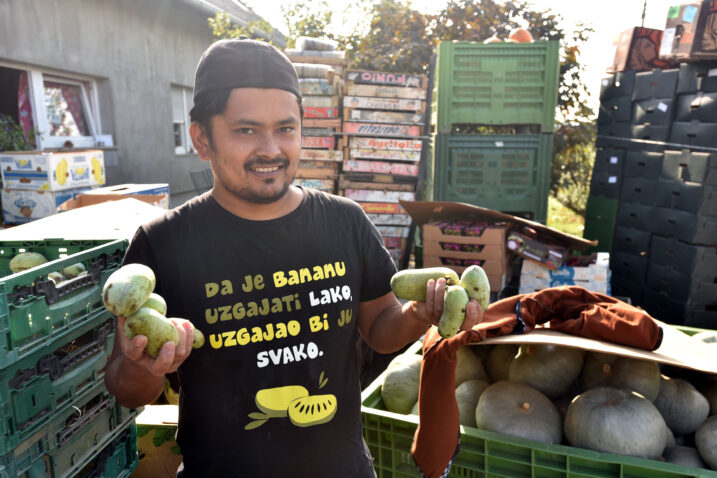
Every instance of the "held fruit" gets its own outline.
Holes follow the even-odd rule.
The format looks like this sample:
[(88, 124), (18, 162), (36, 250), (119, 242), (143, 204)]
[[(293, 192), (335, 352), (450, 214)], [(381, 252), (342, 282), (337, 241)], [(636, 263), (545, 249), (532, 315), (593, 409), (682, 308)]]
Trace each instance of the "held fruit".
[(146, 307), (151, 308), (157, 311), (161, 314), (166, 316), (167, 311), (167, 307), (166, 302), (159, 294), (152, 292), (147, 300), (141, 307)]
[(15, 256), (10, 260), (9, 265), (10, 270), (14, 273), (22, 272), (22, 271), (36, 267), (48, 261), (42, 254), (34, 252), (23, 252)]
[(486, 311), (490, 303), (490, 284), (487, 276), (484, 270), (479, 265), (472, 265), (465, 269), (460, 278), (460, 284), (466, 291), (470, 299), (475, 299), (480, 305), (482, 310)]
[(393, 291), (396, 296), (403, 299), (424, 302), (426, 301), (426, 287), (427, 283), (430, 279), (437, 280), (440, 278), (445, 278), (448, 286), (458, 285), (460, 280), (456, 272), (449, 268), (443, 267), (431, 267), (433, 268), (413, 269), (408, 269), (397, 272), (391, 279), (390, 284)]
[(117, 316), (127, 317), (133, 314), (147, 301), (155, 286), (156, 281), (154, 273), (151, 268), (141, 264), (126, 264), (111, 274), (104, 285), (102, 298), (106, 309)]
[(465, 318), (466, 309), (469, 299), (467, 292), (463, 287), (457, 285), (447, 286), (444, 297), (444, 308), (438, 326), (438, 332), (444, 338), (449, 338), (455, 335), (462, 325)]
[(84, 272), (87, 272), (86, 266), (82, 263), (76, 263), (62, 269), (62, 273), (65, 278), (70, 279), (77, 277)]
[(156, 358), (163, 344), (169, 341), (173, 341), (176, 345), (179, 340), (177, 331), (175, 327), (169, 320), (154, 309), (142, 307), (134, 314), (128, 317), (125, 323), (125, 333), (127, 337), (131, 339), (138, 335), (143, 335), (147, 337), (147, 344), (145, 350), (151, 357)]
[[(174, 320), (186, 322), (189, 322), (191, 327), (193, 331), (193, 337), (192, 348), (197, 349), (203, 346), (205, 342), (205, 338), (203, 334), (200, 330), (196, 329), (193, 324), (185, 319), (178, 318), (174, 318)], [(171, 318), (167, 320), (172, 320)]]

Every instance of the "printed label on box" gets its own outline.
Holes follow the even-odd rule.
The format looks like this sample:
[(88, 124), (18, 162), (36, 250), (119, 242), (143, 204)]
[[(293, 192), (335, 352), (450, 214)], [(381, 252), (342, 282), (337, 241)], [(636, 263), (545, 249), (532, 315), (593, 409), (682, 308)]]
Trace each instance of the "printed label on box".
[(694, 6), (686, 6), (683, 15), (683, 21), (684, 21), (688, 23), (692, 23), (695, 19), (696, 16), (698, 12), (698, 7)]

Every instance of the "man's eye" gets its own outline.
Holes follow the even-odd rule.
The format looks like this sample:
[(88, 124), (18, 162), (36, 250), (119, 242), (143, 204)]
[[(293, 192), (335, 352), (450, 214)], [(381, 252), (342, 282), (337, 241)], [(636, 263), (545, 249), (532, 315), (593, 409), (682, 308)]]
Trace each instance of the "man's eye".
[(240, 128), (236, 130), (237, 133), (242, 134), (250, 134), (254, 133), (254, 129), (250, 128)]
[(283, 134), (287, 134), (292, 133), (296, 130), (296, 128), (292, 126), (287, 126), (279, 129), (279, 132)]

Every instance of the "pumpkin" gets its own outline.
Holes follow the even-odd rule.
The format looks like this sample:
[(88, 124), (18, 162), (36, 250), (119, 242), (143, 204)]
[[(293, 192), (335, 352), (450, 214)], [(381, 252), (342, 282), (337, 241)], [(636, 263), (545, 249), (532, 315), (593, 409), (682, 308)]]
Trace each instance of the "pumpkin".
[(710, 415), (717, 415), (717, 380), (713, 380), (708, 382), (702, 390), (703, 395), (707, 398), (710, 406)]
[(488, 381), (489, 379), (481, 361), (470, 346), (462, 346), (456, 351), (457, 360), (455, 372), (455, 386), (458, 386), (465, 381), (474, 379)]
[(515, 437), (535, 440), (552, 444), (560, 443), (562, 439), (561, 418), (559, 412), (550, 400), (543, 394), (534, 388), (524, 384), (508, 381), (499, 381), (486, 388), (480, 397), (475, 412), (476, 426), (482, 429)]
[(636, 391), (653, 403), (659, 392), (661, 382), (659, 365), (655, 362), (648, 360), (642, 360), (611, 354), (595, 352), (590, 352), (586, 354), (582, 372), (580, 377), (581, 389), (585, 391), (598, 386), (608, 386)]
[(663, 452), (662, 456), (666, 462), (690, 467), (705, 468), (705, 464), (701, 458), (697, 449), (691, 447), (681, 446), (667, 446)]
[(660, 391), (654, 403), (662, 415), (667, 425), (675, 435), (684, 435), (693, 433), (709, 414), (709, 404), (707, 400), (692, 384), (681, 378), (672, 378), (662, 375)]
[(515, 28), (509, 33), (507, 41), (519, 43), (533, 43), (533, 37), (531, 33), (527, 29), (518, 27), (520, 28)]
[(509, 380), (532, 386), (550, 398), (556, 398), (565, 393), (580, 374), (583, 364), (584, 351), (575, 348), (544, 344), (524, 344), (519, 347), (519, 351), (511, 363), (509, 369)]
[(698, 428), (695, 434), (695, 443), (701, 457), (708, 466), (713, 470), (717, 470), (717, 416), (712, 416), (703, 422)]
[(381, 389), (381, 393), (382, 399), (387, 410), (392, 412), (404, 414), (409, 414), (418, 397), (420, 375), (420, 371), (422, 356), (411, 353), (403, 353), (393, 358), (386, 369)]
[(519, 346), (515, 344), (498, 344), (493, 347), (485, 361), (485, 367), (491, 382), (497, 382), (503, 380), (508, 380), (508, 373), (510, 364), (517, 353), (519, 348)]
[(675, 437), (673, 433), (670, 429), (669, 427), (666, 427), (667, 440), (666, 441), (666, 447), (677, 446), (676, 438)]
[(627, 390), (611, 387), (597, 387), (584, 392), (575, 398), (568, 408), (564, 422), (564, 430), (567, 441), (574, 446), (599, 451), (653, 459), (658, 458), (664, 450), (667, 438), (665, 421), (655, 406), (643, 396)]
[(476, 427), (475, 414), (476, 407), (480, 397), (484, 390), (490, 385), (489, 382), (481, 380), (468, 380), (459, 385), (455, 391), (455, 395), (459, 413), (459, 423), (464, 426)]

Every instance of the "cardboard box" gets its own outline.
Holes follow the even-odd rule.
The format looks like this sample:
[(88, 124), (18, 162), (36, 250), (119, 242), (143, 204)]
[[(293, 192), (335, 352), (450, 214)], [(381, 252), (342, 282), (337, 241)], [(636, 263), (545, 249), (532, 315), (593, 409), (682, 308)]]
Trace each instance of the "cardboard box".
[[(64, 202), (58, 208), (59, 211), (67, 211), (94, 205), (110, 201), (120, 201), (129, 197), (117, 194), (88, 194), (80, 193), (75, 198)], [(140, 194), (130, 196), (132, 198), (166, 210), (165, 205), (168, 201), (168, 196), (164, 195), (158, 195), (150, 194), (146, 195)]]
[(611, 295), (609, 261), (609, 253), (605, 252), (596, 253), (595, 263), (584, 266), (562, 266), (554, 271), (548, 269), (533, 260), (523, 260), (521, 271), (519, 293), (533, 293), (547, 288), (568, 285), (580, 286), (591, 291), (608, 295)]
[(530, 234), (514, 231), (509, 234), (506, 243), (506, 247), (514, 253), (526, 258), (534, 260), (551, 270), (555, 270), (562, 266), (566, 258), (567, 252), (565, 246), (557, 243), (551, 243), (544, 238), (540, 238), (535, 234)]
[(141, 413), (136, 418), (138, 442), (139, 462), (137, 469), (132, 473), (132, 478), (176, 478), (177, 469), (183, 460), (175, 439), (178, 420), (178, 407), (174, 405), (147, 405)]
[(115, 195), (126, 196), (149, 195), (154, 195), (163, 196), (164, 200), (157, 204), (165, 209), (170, 209), (170, 192), (168, 183), (138, 184), (129, 183), (93, 189), (86, 194), (101, 195)]
[(68, 152), (42, 152), (38, 151), (18, 152), (0, 152), (0, 166), (2, 170), (3, 187), (7, 189), (45, 191), (59, 191), (84, 187), (95, 187), (105, 184), (104, 156), (102, 150), (88, 150)]
[(671, 63), (659, 58), (659, 51), (663, 33), (661, 30), (638, 27), (632, 27), (622, 32), (617, 39), (615, 43), (615, 53), (613, 63), (607, 70), (611, 73), (625, 71), (641, 71), (650, 70), (656, 68), (668, 68)]
[(679, 69), (675, 68), (674, 69), (645, 71), (636, 73), (633, 94), (633, 101), (639, 101), (654, 98), (670, 98), (674, 96), (676, 91), (679, 77)]
[(61, 206), (66, 202), (75, 198), (80, 194), (87, 192), (91, 189), (86, 187), (70, 189), (59, 191), (44, 191), (3, 189), (1, 195), (3, 221), (8, 224), (22, 224), (52, 215), (62, 211)]
[(702, 1), (684, 1), (670, 7), (667, 14), (667, 19), (659, 50), (660, 58), (668, 60), (694, 60), (717, 59), (717, 42), (714, 37), (717, 32), (717, 0), (706, 0)]

